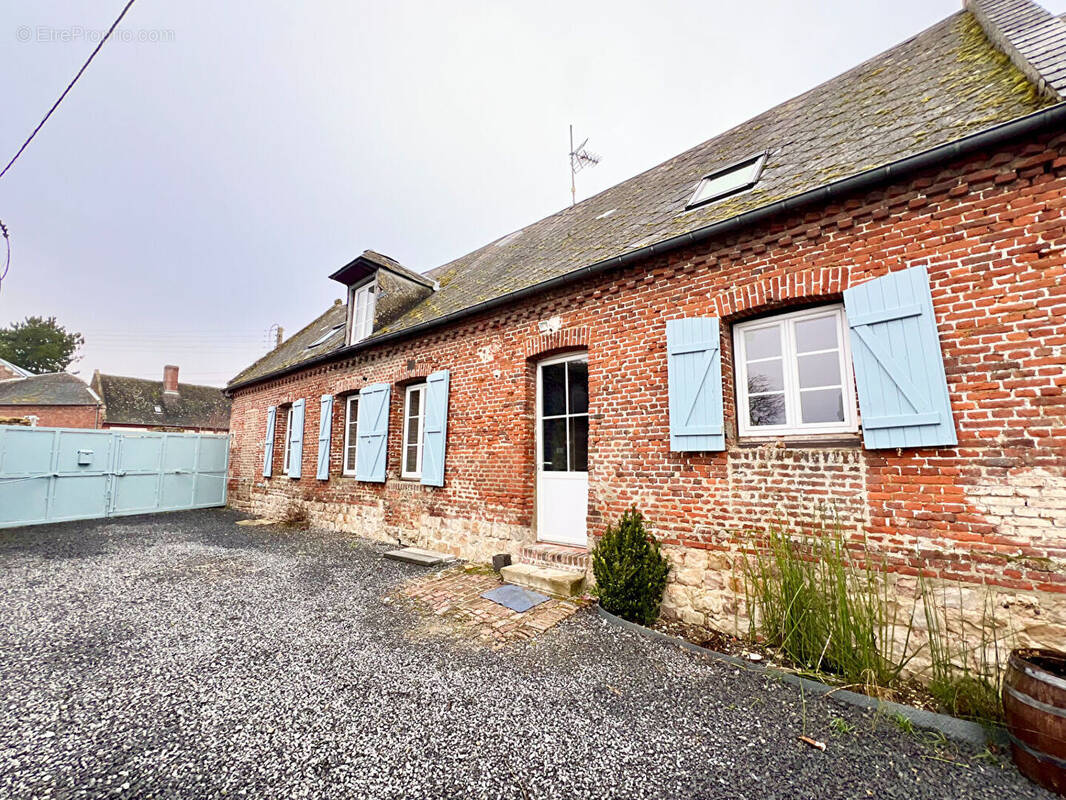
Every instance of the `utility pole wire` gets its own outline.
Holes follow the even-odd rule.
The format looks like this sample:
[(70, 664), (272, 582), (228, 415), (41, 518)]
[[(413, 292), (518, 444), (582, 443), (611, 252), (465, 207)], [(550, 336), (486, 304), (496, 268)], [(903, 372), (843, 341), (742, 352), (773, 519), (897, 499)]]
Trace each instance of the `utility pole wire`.
[(117, 18), (92, 52), (87, 60), (60, 96), (13, 157), (0, 173), (0, 179), (3, 178), (64, 99), (117, 27), (136, 0), (129, 0)]

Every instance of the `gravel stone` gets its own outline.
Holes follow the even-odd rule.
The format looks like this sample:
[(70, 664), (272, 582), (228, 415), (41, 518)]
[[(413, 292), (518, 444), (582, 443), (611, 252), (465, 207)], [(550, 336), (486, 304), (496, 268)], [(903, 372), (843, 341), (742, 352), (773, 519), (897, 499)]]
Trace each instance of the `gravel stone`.
[[(325, 532), (235, 526), (241, 515), (221, 509), (0, 531), (0, 798), (453, 798), (819, 798), (1052, 798), (1008, 765), (978, 758), (965, 748), (945, 752), (873, 715), (820, 698), (802, 697), (795, 687), (614, 628), (584, 610), (536, 639), (495, 651), (431, 630), (407, 603), (384, 601), (404, 580), (426, 573), (424, 568), (381, 559), (388, 546)], [(796, 740), (803, 733), (828, 743), (824, 754)], [(855, 734), (833, 735), (834, 716), (855, 726)]]

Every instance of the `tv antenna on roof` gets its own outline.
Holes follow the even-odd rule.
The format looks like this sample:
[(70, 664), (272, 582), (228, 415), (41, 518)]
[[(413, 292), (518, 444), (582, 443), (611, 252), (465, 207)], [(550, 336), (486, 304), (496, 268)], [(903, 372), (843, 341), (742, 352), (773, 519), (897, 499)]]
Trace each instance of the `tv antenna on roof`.
[(586, 146), (588, 142), (587, 137), (576, 149), (574, 145), (573, 126), (572, 123), (569, 127), (570, 135), (570, 150), (569, 154), (571, 173), (571, 184), (572, 206), (576, 204), (576, 174), (587, 166), (594, 166), (600, 162), (601, 156), (587, 150)]

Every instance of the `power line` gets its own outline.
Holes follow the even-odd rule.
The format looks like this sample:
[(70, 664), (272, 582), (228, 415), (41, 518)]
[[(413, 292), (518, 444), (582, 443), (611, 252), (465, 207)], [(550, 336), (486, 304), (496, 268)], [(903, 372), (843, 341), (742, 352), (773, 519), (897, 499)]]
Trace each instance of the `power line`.
[(2, 179), (34, 138), (67, 95), (112, 34), (135, 1), (129, 0), (119, 15), (66, 88), (20, 148), (0, 173), (0, 179)]

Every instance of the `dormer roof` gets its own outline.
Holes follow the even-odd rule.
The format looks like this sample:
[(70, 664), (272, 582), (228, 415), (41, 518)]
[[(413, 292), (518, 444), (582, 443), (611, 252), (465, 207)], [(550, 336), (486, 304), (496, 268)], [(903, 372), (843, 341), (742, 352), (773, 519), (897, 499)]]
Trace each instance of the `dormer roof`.
[(348, 286), (354, 285), (368, 278), (378, 271), (383, 269), (404, 278), (432, 289), (437, 289), (436, 282), (404, 266), (394, 259), (372, 250), (365, 250), (362, 254), (332, 274), (330, 278)]

